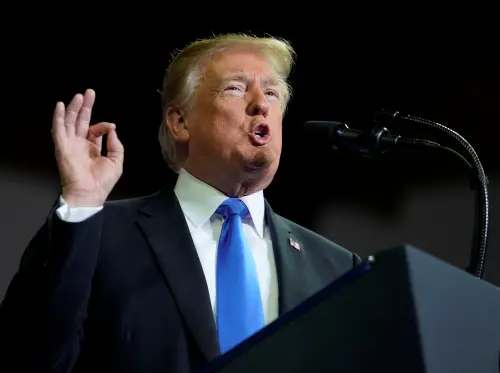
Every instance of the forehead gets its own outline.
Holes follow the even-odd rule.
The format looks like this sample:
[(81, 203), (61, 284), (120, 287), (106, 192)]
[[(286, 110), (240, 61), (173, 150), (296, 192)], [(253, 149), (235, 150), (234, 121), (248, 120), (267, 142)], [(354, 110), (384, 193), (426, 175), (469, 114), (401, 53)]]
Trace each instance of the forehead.
[(275, 77), (275, 74), (267, 59), (256, 51), (241, 49), (231, 49), (225, 51), (219, 52), (213, 55), (204, 65), (204, 71), (207, 78), (211, 80), (216, 79), (214, 80), (224, 79), (233, 75), (247, 75), (253, 78), (257, 77), (265, 79), (271, 79)]

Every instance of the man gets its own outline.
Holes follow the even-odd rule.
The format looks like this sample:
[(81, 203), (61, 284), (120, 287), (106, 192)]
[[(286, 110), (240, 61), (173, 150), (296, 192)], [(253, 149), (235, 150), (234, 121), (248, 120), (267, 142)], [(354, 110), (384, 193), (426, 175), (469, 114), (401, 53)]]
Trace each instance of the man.
[[(10, 285), (0, 311), (2, 340), (7, 347), (1, 352), (24, 372), (193, 372), (204, 367), (212, 360), (274, 320), (353, 267), (359, 260), (357, 256), (312, 232), (274, 213), (263, 197), (263, 191), (271, 182), (279, 165), (282, 142), (282, 118), (291, 94), (287, 81), (295, 53), (287, 42), (271, 38), (258, 38), (241, 35), (226, 35), (191, 43), (173, 59), (165, 77), (163, 91), (163, 119), (159, 137), (165, 159), (179, 175), (174, 191), (166, 189), (152, 196), (118, 201), (105, 201), (122, 172), (124, 150), (113, 123), (89, 124), (96, 94), (91, 90), (75, 96), (67, 108), (60, 102), (55, 106), (52, 131), (61, 183), (61, 195), (44, 225), (32, 240), (22, 258), (19, 270)], [(102, 138), (107, 133), (107, 156), (101, 156)]]

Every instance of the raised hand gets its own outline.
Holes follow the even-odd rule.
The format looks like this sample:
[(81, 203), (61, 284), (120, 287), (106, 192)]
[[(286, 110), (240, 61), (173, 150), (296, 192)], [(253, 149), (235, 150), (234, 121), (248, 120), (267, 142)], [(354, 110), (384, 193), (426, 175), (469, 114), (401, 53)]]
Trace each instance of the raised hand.
[[(116, 127), (113, 123), (103, 122), (90, 126), (91, 114), (95, 99), (95, 92), (89, 88), (84, 95), (76, 94), (66, 109), (63, 102), (57, 103), (54, 111), (52, 129), (52, 136), (55, 147), (55, 153), (62, 186), (62, 196), (70, 207), (101, 206), (119, 179), (123, 171), (124, 148), (117, 136)], [(102, 137), (108, 133), (106, 146), (107, 156), (101, 156), (102, 142)]]

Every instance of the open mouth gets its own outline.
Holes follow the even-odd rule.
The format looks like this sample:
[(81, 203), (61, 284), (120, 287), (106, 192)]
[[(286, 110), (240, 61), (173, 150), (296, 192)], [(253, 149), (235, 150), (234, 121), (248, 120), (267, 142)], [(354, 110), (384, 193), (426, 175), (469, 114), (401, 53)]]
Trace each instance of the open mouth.
[(250, 134), (250, 138), (253, 144), (257, 146), (265, 145), (269, 140), (270, 138), (270, 129), (268, 125), (264, 123), (255, 126)]

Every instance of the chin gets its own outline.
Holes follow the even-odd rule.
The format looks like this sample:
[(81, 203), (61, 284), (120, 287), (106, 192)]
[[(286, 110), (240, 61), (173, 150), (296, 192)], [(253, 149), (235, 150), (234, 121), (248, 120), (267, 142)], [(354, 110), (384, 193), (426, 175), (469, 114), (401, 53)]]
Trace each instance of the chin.
[(256, 153), (251, 157), (245, 159), (245, 168), (251, 171), (254, 170), (254, 171), (261, 170), (265, 170), (271, 167), (275, 161), (275, 157), (265, 151), (261, 151)]
[(264, 156), (259, 156), (255, 157), (246, 163), (246, 171), (254, 181), (260, 180), (266, 184), (269, 184), (272, 179), (273, 179), (278, 167), (279, 163), (279, 158)]

